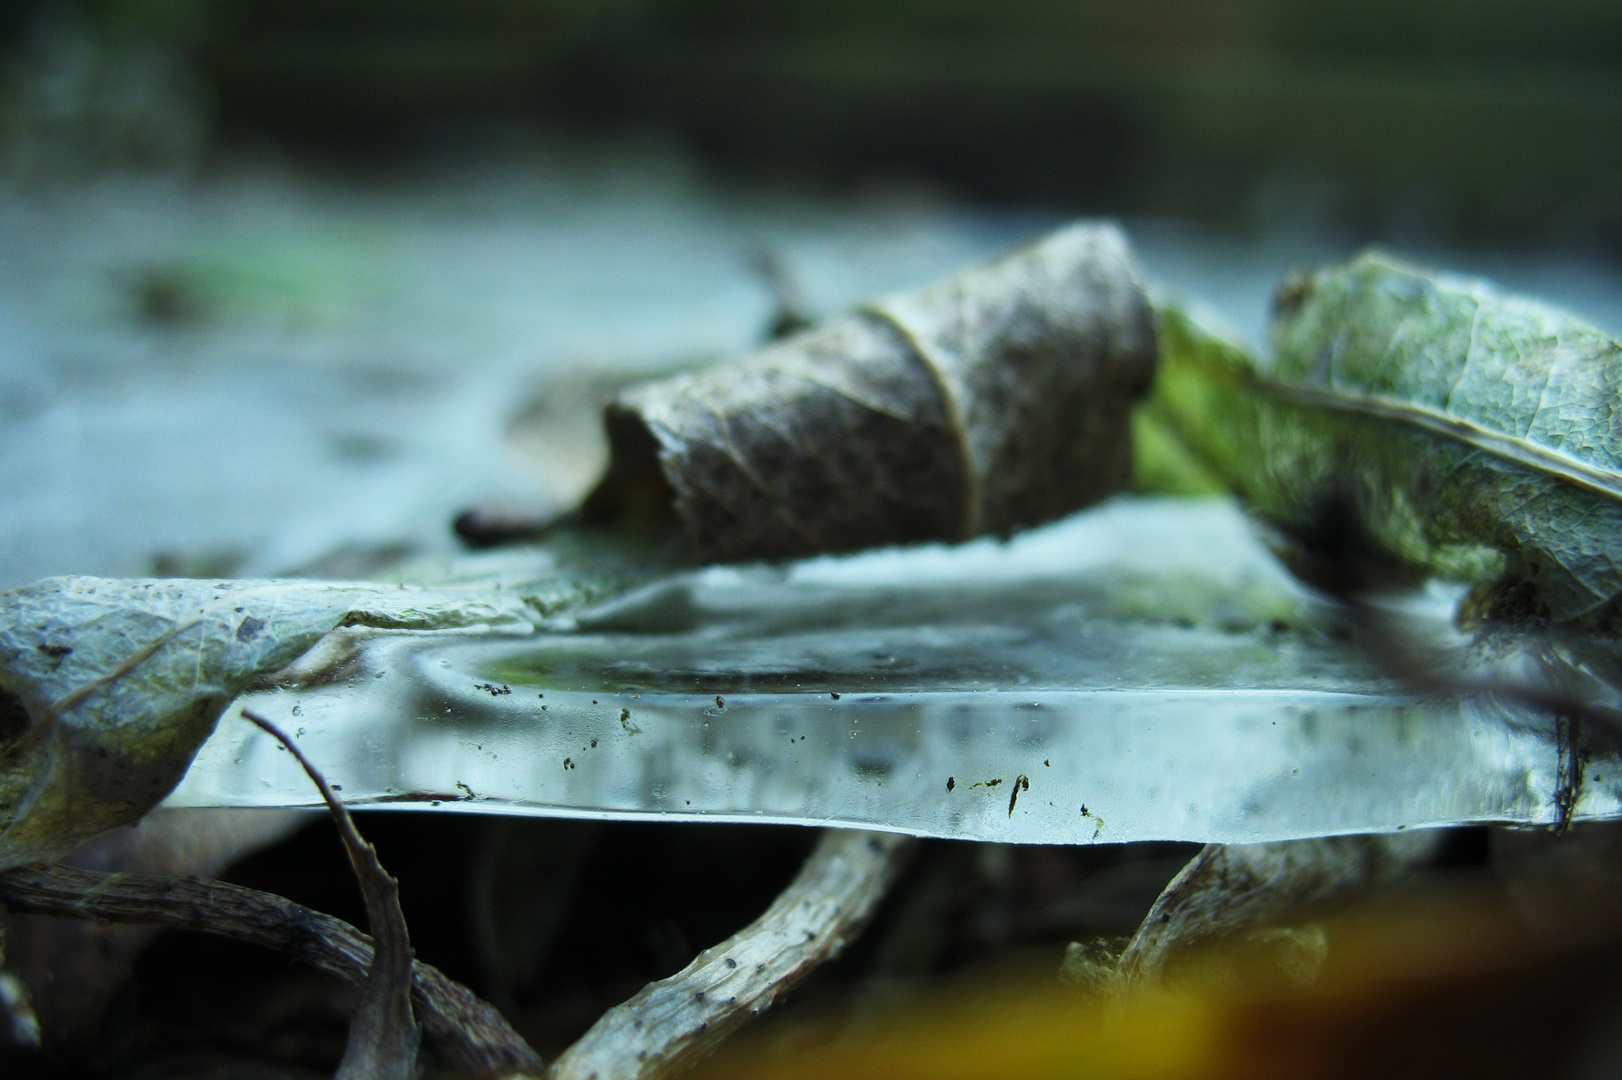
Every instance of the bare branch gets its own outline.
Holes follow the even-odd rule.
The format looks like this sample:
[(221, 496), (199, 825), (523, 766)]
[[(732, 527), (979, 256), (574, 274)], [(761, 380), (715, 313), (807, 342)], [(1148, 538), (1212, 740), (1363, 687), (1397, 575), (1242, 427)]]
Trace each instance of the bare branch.
[(822, 963), (837, 955), (865, 926), (896, 877), (912, 844), (907, 837), (840, 829), (828, 832), (793, 881), (758, 920), (726, 941), (704, 952), (677, 975), (651, 984), (624, 1003), (610, 1010), (553, 1064), (549, 1080), (656, 1080), (679, 1073), (714, 1051), (731, 1032), (771, 1006), (775, 1000)]
[(1207, 845), (1165, 888), (1126, 947), (1117, 968), (1126, 981), (1157, 977), (1175, 951), (1287, 919), (1312, 905), (1341, 899), (1397, 879), (1434, 857), (1443, 833), (1437, 830), (1370, 836), (1348, 836), (1243, 845)]
[[(21, 915), (6, 921), (6, 962), (29, 989), (43, 1035), (52, 1047), (67, 1050), (92, 1043), (103, 1029), (107, 1009), (127, 980), (142, 951), (161, 928), (131, 924), (100, 924), (84, 920)], [(270, 846), (311, 819), (308, 811), (277, 809), (187, 809), (155, 809), (136, 825), (101, 836), (76, 851), (64, 862), (80, 869), (166, 875), (214, 875), (251, 852)]]
[[(375, 954), (371, 938), (348, 923), (272, 894), (210, 879), (97, 872), (52, 863), (0, 872), (0, 899), (11, 911), (121, 923), (149, 924), (196, 931), (263, 946), (281, 952), (354, 985), (363, 985)], [(474, 1078), (542, 1072), (541, 1059), (489, 1004), (430, 965), (415, 962), (412, 1000), (425, 1032), (440, 1058), (457, 1073)]]

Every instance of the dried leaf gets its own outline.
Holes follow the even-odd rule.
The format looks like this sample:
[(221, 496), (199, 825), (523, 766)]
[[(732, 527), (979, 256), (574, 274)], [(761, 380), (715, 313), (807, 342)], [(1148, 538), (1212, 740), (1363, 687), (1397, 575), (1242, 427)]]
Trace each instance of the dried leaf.
[(1326, 502), (1341, 499), (1354, 507), (1365, 529), (1397, 566), (1481, 585), (1470, 608), (1479, 613), (1560, 622), (1603, 620), (1622, 589), (1622, 428), (1614, 422), (1622, 378), (1622, 344), (1597, 329), (1535, 301), (1500, 294), (1479, 281), (1427, 274), (1381, 255), (1367, 253), (1349, 264), (1286, 283), (1277, 301), (1272, 360), (1259, 362), (1187, 313), (1168, 306), (1161, 315), (1164, 362), (1151, 409), (1262, 516), (1292, 535), (1310, 540)]
[(1149, 383), (1156, 354), (1152, 317), (1140, 273), (1122, 235), (1112, 226), (1082, 223), (938, 285), (886, 301), (733, 363), (638, 388), (621, 396), (606, 413), (614, 460), (585, 509), (598, 517), (634, 514), (649, 501), (673, 503), (700, 562), (787, 556), (1011, 531), (1061, 516), (1125, 487), (1130, 473), (1129, 407)]
[(231, 582), (55, 578), (0, 596), (0, 868), (61, 857), (94, 835), (135, 822), (174, 787), (227, 704), (257, 676), (277, 671), (303, 654), (334, 627), (445, 628), (496, 624), (527, 628), (534, 613), (521, 598), (489, 589), (430, 589), (307, 582)]
[(397, 882), (383, 869), (374, 848), (361, 837), (350, 815), (322, 775), (285, 734), (264, 718), (244, 709), (243, 716), (282, 743), (299, 762), (319, 790), (333, 816), (363, 895), (375, 949), (360, 1004), (351, 1018), (345, 1050), (334, 1080), (415, 1080), (420, 1034), (412, 1009), (413, 959), (405, 917), (399, 903)]

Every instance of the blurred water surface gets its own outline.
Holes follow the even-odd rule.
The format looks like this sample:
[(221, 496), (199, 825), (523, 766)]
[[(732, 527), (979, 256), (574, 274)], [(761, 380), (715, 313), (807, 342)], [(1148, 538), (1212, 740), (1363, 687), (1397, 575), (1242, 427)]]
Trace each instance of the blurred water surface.
[[(780, 265), (812, 316), (834, 315), (867, 297), (923, 283), (1058, 224), (1054, 212), (977, 208), (901, 186), (837, 198), (717, 182), (667, 145), (634, 142), (465, 157), (359, 176), (250, 161), (191, 180), (111, 175), (52, 187), (0, 188), (0, 438), (0, 587), (53, 575), (357, 573), (373, 557), (450, 549), (450, 516), (476, 500), (568, 501), (588, 478), (599, 451), (583, 378), (614, 381), (749, 349), (760, 341), (775, 304), (761, 259)], [(1268, 292), (1288, 268), (1346, 256), (1357, 241), (1296, 221), (1240, 234), (1158, 220), (1127, 223), (1152, 274), (1173, 288), (1207, 298), (1253, 339), (1262, 337)], [(1418, 250), (1420, 258), (1493, 274), (1615, 327), (1622, 326), (1622, 273), (1603, 260), (1562, 252)], [(561, 439), (523, 438), (550, 403), (564, 413)]]

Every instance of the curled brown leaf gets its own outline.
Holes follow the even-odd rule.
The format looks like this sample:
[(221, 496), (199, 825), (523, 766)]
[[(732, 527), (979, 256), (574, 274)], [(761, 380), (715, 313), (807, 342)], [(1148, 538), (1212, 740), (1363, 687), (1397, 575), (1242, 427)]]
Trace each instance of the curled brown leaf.
[(1149, 386), (1157, 354), (1153, 318), (1141, 275), (1122, 234), (1112, 226), (1083, 222), (937, 285), (898, 296), (734, 362), (636, 388), (621, 395), (606, 411), (612, 454), (608, 473), (585, 505), (588, 516), (622, 518), (675, 511), (700, 562), (788, 556), (1009, 532), (1061, 516), (1125, 487), (1131, 468), (1130, 406)]

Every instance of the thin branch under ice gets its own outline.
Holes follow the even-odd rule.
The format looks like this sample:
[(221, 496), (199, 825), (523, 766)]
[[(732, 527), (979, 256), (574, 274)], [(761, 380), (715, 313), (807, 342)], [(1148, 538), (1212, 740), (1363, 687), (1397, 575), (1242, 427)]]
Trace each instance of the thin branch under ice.
[(1119, 960), (1119, 972), (1126, 981), (1158, 976), (1174, 952), (1296, 916), (1313, 905), (1339, 900), (1402, 877), (1434, 857), (1444, 834), (1431, 830), (1387, 835), (1332, 837), (1262, 844), (1206, 846), (1162, 891)]
[[(54, 864), (17, 868), (0, 873), (0, 900), (14, 912), (166, 926), (212, 934), (278, 950), (356, 986), (364, 985), (375, 954), (371, 938), (346, 922), (275, 895), (209, 879), (95, 872)], [(460, 1076), (491, 1077), (542, 1071), (539, 1057), (494, 1008), (432, 966), (415, 961), (412, 1002), (420, 1023), (439, 1057)]]
[(912, 841), (893, 834), (841, 830), (827, 832), (794, 880), (757, 921), (724, 942), (705, 951), (678, 974), (651, 984), (606, 1014), (553, 1064), (549, 1080), (654, 1080), (676, 1074), (715, 1050), (728, 1034), (761, 1012), (818, 966), (835, 956), (866, 925), (900, 870)]

